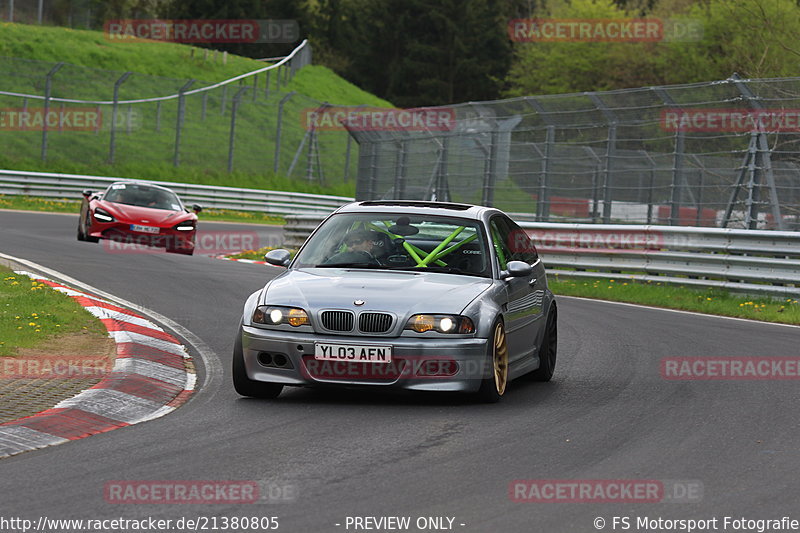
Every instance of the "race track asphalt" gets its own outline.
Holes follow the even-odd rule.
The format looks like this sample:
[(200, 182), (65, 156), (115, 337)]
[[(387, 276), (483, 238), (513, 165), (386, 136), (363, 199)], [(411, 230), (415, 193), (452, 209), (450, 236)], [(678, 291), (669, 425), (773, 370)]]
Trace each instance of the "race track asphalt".
[[(233, 339), (244, 298), (280, 271), (275, 268), (193, 256), (111, 253), (101, 245), (75, 241), (76, 216), (0, 211), (0, 252), (33, 261), (173, 319), (204, 340), (224, 371), (210, 374), (198, 359), (202, 388), (177, 412), (156, 420), (0, 461), (0, 517), (97, 518), (279, 516), (280, 532), (346, 531), (347, 516), (401, 516), (454, 518), (453, 530), (468, 532), (591, 532), (596, 518), (603, 517), (610, 532), (614, 516), (643, 517), (683, 519), (720, 517), (800, 518), (797, 503), (800, 492), (800, 419), (797, 415), (800, 393), (797, 381), (664, 381), (659, 372), (661, 358), (675, 356), (798, 356), (800, 329), (577, 299), (560, 298), (559, 361), (553, 383), (513, 382), (499, 405), (480, 405), (456, 396), (289, 389), (276, 401), (241, 399), (232, 388), (229, 369)], [(509, 484), (516, 479), (686, 480), (692, 487), (702, 486), (702, 495), (689, 503), (514, 503), (509, 497)], [(104, 484), (117, 480), (252, 480), (294, 489), (294, 497), (282, 503), (228, 505), (110, 504), (104, 498)], [(257, 231), (265, 239), (274, 239), (280, 228), (201, 223), (201, 231)]]

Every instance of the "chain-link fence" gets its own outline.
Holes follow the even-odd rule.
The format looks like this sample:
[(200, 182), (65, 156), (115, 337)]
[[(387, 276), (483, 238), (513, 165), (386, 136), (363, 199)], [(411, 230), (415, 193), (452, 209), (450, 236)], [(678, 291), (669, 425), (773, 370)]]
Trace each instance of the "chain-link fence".
[[(287, 85), (299, 69), (311, 62), (311, 46), (306, 41), (282, 61), (222, 83), (161, 77), (84, 67), (69, 64), (0, 57), (0, 139), (5, 153), (16, 161), (43, 160), (66, 169), (75, 161), (88, 165), (125, 165), (129, 168), (193, 167), (200, 182), (206, 170), (243, 172), (256, 176), (273, 173), (328, 186), (348, 180), (356, 171), (355, 144), (345, 130), (318, 132), (302, 119), (308, 112), (326, 104), (288, 89)], [(221, 61), (221, 52), (192, 48), (196, 61)]]
[(435, 199), (490, 205), (537, 221), (617, 222), (800, 230), (800, 79), (771, 79), (741, 80), (736, 75), (725, 81), (604, 92), (517, 98), (501, 101), (460, 104), (441, 109), (455, 117), (447, 131), (413, 131), (401, 128), (364, 130), (349, 128), (360, 146), (357, 199)]

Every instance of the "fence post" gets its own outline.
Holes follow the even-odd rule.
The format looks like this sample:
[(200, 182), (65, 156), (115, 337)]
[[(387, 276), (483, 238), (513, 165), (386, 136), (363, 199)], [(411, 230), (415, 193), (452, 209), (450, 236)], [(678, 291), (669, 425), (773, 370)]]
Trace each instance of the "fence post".
[(494, 197), (496, 182), (496, 163), (499, 133), (496, 128), (496, 124), (490, 135), (489, 157), (484, 169), (485, 173), (484, 178), (484, 188), (482, 202), (484, 206), (492, 207), (494, 203)]
[(270, 86), (271, 70), (266, 71), (265, 93), (265, 98), (269, 97)]
[[(47, 145), (48, 119), (49, 109), (52, 78), (63, 66), (65, 62), (59, 62), (52, 68), (46, 76), (44, 107), (44, 114), (41, 149), (41, 160), (46, 162), (47, 154)], [(13, 12), (13, 0), (11, 3), (12, 14)]]
[(602, 113), (608, 122), (608, 132), (606, 152), (603, 170), (603, 223), (608, 224), (611, 220), (612, 203), (613, 167), (613, 160), (615, 156), (616, 147), (617, 119), (611, 110), (607, 107), (596, 93), (585, 93), (593, 103)]
[(545, 148), (541, 162), (540, 185), (537, 206), (537, 221), (543, 222), (549, 220), (550, 208), (550, 191), (549, 168), (549, 162), (552, 155), (553, 146), (555, 141), (555, 127), (551, 125), (547, 126)]
[(345, 183), (349, 181), (349, 171), (351, 156), (351, 151), (352, 137), (348, 130), (347, 137), (347, 141), (345, 155), (345, 163), (344, 174), (343, 178)]
[(649, 174), (649, 182), (647, 200), (647, 224), (652, 224), (653, 206), (653, 196), (655, 180), (655, 174), (657, 166), (655, 161), (645, 149), (641, 151), (651, 164), (651, 168)]
[[(771, 164), (771, 155), (766, 136), (766, 132), (760, 129), (756, 143), (757, 148), (755, 156), (758, 160), (756, 167), (756, 172), (764, 172), (769, 193), (771, 213), (778, 230), (784, 230), (785, 226), (781, 212)], [(740, 78), (738, 74), (734, 73), (731, 78), (737, 89), (746, 100), (749, 106), (756, 111), (763, 111), (764, 107), (745, 81)], [(751, 189), (747, 198), (756, 200), (748, 207), (748, 226), (751, 230), (757, 228), (758, 192)], [(758, 176), (751, 178), (748, 186), (760, 188), (761, 181)]]
[(253, 75), (253, 83), (252, 90), (253, 88), (252, 97), (252, 102), (256, 102), (258, 92), (257, 89), (258, 74)]
[(697, 226), (701, 226), (702, 219), (704, 183), (704, 172), (702, 167), (698, 169), (699, 173), (698, 182), (698, 199), (696, 203), (697, 207), (696, 223), (694, 224)]
[(281, 99), (278, 106), (278, 110), (274, 156), (273, 163), (273, 169), (276, 174), (278, 174), (280, 154), (281, 136), (283, 112), (284, 105), (296, 92), (290, 92)]
[(133, 73), (129, 71), (125, 73), (119, 78), (115, 82), (113, 90), (113, 101), (111, 121), (110, 132), (109, 163), (111, 164), (115, 163), (116, 142), (116, 130), (118, 111), (119, 90), (121, 86)]
[(403, 140), (398, 142), (399, 152), (396, 157), (395, 172), (393, 191), (393, 199), (398, 200), (402, 200), (404, 195), (405, 183), (405, 178), (407, 150), (407, 142)]
[(202, 99), (201, 120), (201, 121), (205, 121), (206, 117), (207, 109), (207, 104), (209, 91), (204, 91), (203, 94)]
[[(680, 220), (679, 211), (681, 205), (683, 176), (683, 163), (685, 147), (685, 132), (678, 128), (675, 133), (675, 137), (673, 158), (672, 179), (671, 185), (669, 225), (677, 225)], [(665, 106), (668, 105), (680, 109), (680, 107), (663, 87), (652, 88), (660, 98)]]
[(444, 136), (441, 141), (441, 152), (439, 160), (439, 165), (437, 170), (436, 191), (436, 201), (441, 201), (446, 202), (450, 201), (450, 197), (448, 179), (449, 168), (448, 170), (449, 138)]
[(14, 0), (9, 0), (9, 22), (14, 22)]
[(378, 143), (374, 140), (369, 142), (371, 148), (370, 153), (370, 174), (368, 183), (367, 200), (375, 200), (375, 187), (377, 179), (378, 151)]
[(184, 119), (185, 98), (184, 94), (195, 81), (195, 79), (191, 79), (179, 89), (178, 107), (177, 111), (176, 130), (175, 145), (174, 149), (173, 166), (178, 167), (180, 163), (179, 153), (180, 147), (181, 132)]
[(229, 173), (233, 171), (234, 149), (235, 130), (236, 122), (236, 117), (241, 97), (250, 88), (246, 86), (239, 89), (239, 91), (234, 96), (232, 104), (231, 121), (229, 139), (229, 149), (227, 169)]

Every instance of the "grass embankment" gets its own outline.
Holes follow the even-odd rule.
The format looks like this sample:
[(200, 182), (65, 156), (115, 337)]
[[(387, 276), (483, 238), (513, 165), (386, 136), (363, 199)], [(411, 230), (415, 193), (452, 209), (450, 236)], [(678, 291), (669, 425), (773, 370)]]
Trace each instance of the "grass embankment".
[[(122, 105), (119, 110), (114, 164), (109, 163), (111, 106), (103, 106), (100, 131), (49, 131), (47, 162), (41, 161), (41, 131), (0, 131), (0, 142), (5, 146), (0, 158), (0, 168), (100, 175), (353, 196), (357, 159), (357, 144), (352, 145), (348, 182), (344, 181), (347, 132), (320, 132), (318, 146), (324, 178), (315, 164), (311, 180), (306, 173), (308, 142), (302, 144), (306, 132), (302, 120), (303, 112), (322, 103), (392, 107), (387, 102), (361, 90), (324, 67), (311, 65), (300, 70), (293, 79), (277, 88), (278, 72), (271, 73), (269, 97), (265, 93), (265, 76), (260, 74), (254, 91), (252, 85), (241, 99), (236, 122), (234, 172), (227, 172), (232, 97), (242, 87), (238, 84), (209, 92), (206, 100), (199, 94), (187, 97), (180, 149), (180, 166), (173, 166), (178, 100), (165, 101), (160, 108), (153, 103)], [(188, 45), (141, 41), (111, 41), (102, 32), (0, 23), (0, 67), (14, 75), (2, 77), (1, 90), (43, 95), (44, 77), (57, 60), (67, 63), (52, 78), (53, 97), (110, 101), (114, 83), (126, 70), (135, 73), (120, 86), (120, 100), (172, 95), (189, 79), (197, 80), (191, 88), (198, 88), (264, 67), (266, 63), (231, 55), (223, 66), (221, 56)], [(278, 101), (290, 91), (297, 92), (284, 106), (278, 172), (274, 172)], [(40, 107), (41, 101), (2, 96), (0, 108)], [(296, 158), (292, 173), (288, 169)]]
[(7, 268), (0, 265), (0, 356), (15, 356), (20, 349), (36, 348), (62, 338), (76, 335), (87, 336), (84, 341), (93, 339), (104, 345), (108, 336), (103, 324), (68, 296), (52, 290), (46, 285), (15, 273)]
[(551, 275), (547, 277), (549, 286), (555, 294), (625, 302), (718, 315), (789, 324), (800, 324), (800, 305), (797, 298), (773, 298), (766, 296), (741, 295), (717, 289), (696, 289), (650, 282), (644, 283), (628, 280), (623, 277), (596, 279), (571, 278), (562, 276)]

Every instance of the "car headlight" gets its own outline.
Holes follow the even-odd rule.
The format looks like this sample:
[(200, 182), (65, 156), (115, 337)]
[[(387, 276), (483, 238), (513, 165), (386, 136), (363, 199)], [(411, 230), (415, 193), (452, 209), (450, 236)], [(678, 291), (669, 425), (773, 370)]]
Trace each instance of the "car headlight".
[(467, 317), (458, 315), (428, 314), (418, 314), (410, 317), (404, 329), (411, 330), (419, 333), (423, 333), (431, 330), (443, 333), (470, 334), (475, 332), (474, 324), (471, 319)]
[(297, 308), (278, 306), (258, 306), (255, 310), (252, 318), (253, 322), (268, 325), (275, 325), (288, 324), (292, 326), (297, 327), (304, 325), (309, 325), (310, 323), (307, 313), (303, 309)]
[(99, 208), (95, 208), (93, 215), (96, 220), (106, 223), (114, 221), (114, 217), (109, 213), (103, 209), (98, 207)]
[(191, 231), (195, 229), (195, 226), (193, 222), (189, 221), (187, 222), (182, 222), (173, 227), (175, 228), (173, 229), (180, 231)]

